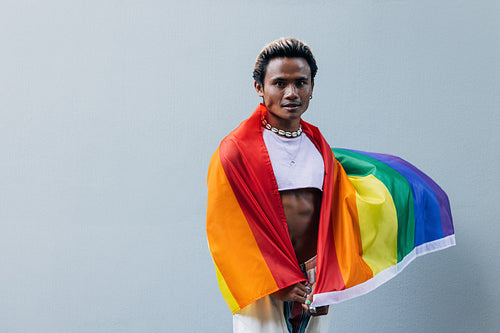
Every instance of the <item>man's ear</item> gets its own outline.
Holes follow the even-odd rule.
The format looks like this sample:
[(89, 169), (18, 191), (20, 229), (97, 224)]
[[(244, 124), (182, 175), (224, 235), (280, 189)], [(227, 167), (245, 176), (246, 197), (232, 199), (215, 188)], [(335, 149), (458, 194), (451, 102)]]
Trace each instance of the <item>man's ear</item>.
[(259, 83), (256, 81), (254, 81), (254, 85), (255, 89), (257, 92), (259, 96), (260, 97), (264, 97), (264, 95), (263, 86)]

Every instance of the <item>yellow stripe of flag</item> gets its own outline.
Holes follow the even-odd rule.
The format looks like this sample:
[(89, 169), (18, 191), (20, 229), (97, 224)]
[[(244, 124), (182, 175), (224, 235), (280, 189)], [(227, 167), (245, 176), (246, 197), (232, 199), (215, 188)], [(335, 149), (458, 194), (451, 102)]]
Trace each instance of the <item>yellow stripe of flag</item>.
[(356, 190), (356, 199), (363, 250), (363, 259), (369, 266), (372, 270), (374, 275), (393, 265), (397, 264), (397, 232), (398, 226), (396, 209), (391, 195), (388, 190), (382, 182), (372, 175), (362, 177), (354, 176), (348, 177)]

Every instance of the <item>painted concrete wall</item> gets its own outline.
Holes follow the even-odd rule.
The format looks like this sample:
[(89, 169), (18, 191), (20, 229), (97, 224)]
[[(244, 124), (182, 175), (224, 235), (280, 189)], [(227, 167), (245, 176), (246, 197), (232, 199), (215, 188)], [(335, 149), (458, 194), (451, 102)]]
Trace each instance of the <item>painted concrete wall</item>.
[(231, 316), (219, 292), (205, 238), (206, 175), (209, 159), (221, 139), (253, 110), (259, 101), (253, 89), (251, 75), (254, 59), (265, 43), (285, 35), (304, 39), (313, 49), (319, 65), (314, 98), (304, 119), (318, 125), (331, 145), (394, 154), (411, 161), (435, 179), (449, 193), (456, 226), (457, 247), (415, 260), (401, 275), (368, 295), (333, 307), (332, 332), (495, 332), (500, 323), (499, 252), (499, 181), (495, 167), (500, 164), (500, 93), (500, 6), (498, 1), (386, 1), (382, 0), (358, 1), (151, 1), (50, 1), (0, 1), (0, 306), (0, 332), (231, 332)]

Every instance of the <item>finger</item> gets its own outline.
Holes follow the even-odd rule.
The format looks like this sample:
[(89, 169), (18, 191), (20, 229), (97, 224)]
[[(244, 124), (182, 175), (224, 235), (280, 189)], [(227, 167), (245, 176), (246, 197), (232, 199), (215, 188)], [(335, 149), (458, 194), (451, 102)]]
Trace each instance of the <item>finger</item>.
[(306, 289), (306, 284), (303, 282), (301, 282), (296, 284), (297, 290), (301, 291), (299, 292), (303, 294), (305, 293), (307, 288)]
[(305, 299), (307, 295), (307, 291), (305, 286), (301, 283), (300, 283), (296, 285), (293, 292), (294, 292), (294, 294), (300, 297)]
[(308, 315), (311, 315), (309, 308), (312, 303), (313, 299), (313, 295), (312, 294), (308, 294), (305, 299), (304, 303), (302, 305), (303, 307), (306, 311)]
[(309, 295), (312, 293), (312, 287), (310, 285), (306, 285), (305, 287), (306, 291), (306, 294)]
[(304, 294), (306, 293), (301, 291), (295, 294), (295, 301), (301, 303), (305, 303), (307, 298), (305, 297), (308, 295)]
[(311, 308), (310, 305), (308, 305), (302, 304), (303, 309), (306, 311), (307, 315), (312, 316), (318, 316), (323, 315), (328, 313), (326, 312), (325, 314), (324, 310), (317, 310), (320, 308), (314, 308), (315, 310), (315, 312), (311, 312)]
[(309, 286), (311, 290), (311, 293), (314, 293), (316, 283), (315, 282), (313, 283), (309, 283), (308, 287)]

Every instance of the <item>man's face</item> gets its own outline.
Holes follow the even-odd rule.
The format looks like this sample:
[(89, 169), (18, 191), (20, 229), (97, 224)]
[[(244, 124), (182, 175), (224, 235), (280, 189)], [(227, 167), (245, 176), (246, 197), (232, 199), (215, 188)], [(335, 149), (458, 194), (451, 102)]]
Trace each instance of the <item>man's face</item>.
[[(267, 66), (263, 86), (256, 82), (255, 88), (259, 96), (264, 98), (264, 103), (268, 110), (268, 121), (274, 126), (289, 131), (291, 126), (298, 127), (298, 122), (302, 114), (307, 110), (313, 89), (313, 84), (311, 78), (311, 70), (306, 60), (302, 58), (275, 58), (270, 60)], [(297, 130), (295, 128), (290, 130)]]

